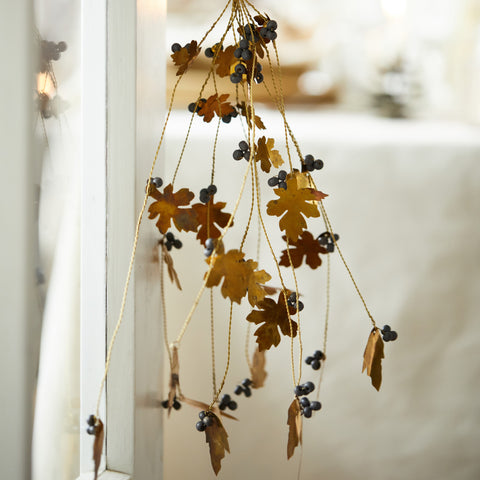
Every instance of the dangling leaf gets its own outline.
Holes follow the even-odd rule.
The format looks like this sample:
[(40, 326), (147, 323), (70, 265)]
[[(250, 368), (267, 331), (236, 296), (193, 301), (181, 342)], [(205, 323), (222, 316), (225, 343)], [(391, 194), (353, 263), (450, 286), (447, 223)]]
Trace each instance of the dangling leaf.
[(248, 299), (251, 306), (259, 305), (259, 302), (263, 301), (267, 293), (263, 284), (264, 283), (269, 281), (272, 277), (264, 270), (255, 270), (259, 264), (251, 259), (246, 262), (250, 272), (248, 280)]
[(165, 234), (171, 226), (172, 220), (178, 230), (191, 231), (196, 231), (198, 227), (197, 213), (191, 208), (181, 208), (190, 204), (191, 200), (194, 198), (194, 194), (186, 188), (182, 188), (177, 192), (173, 194), (173, 186), (170, 184), (164, 188), (163, 194), (151, 186), (148, 194), (156, 200), (149, 206), (149, 218), (152, 219), (159, 216), (156, 225), (161, 233)]
[(235, 46), (229, 46), (224, 50), (219, 52), (216, 59), (217, 70), (216, 71), (217, 75), (221, 77), (225, 77), (230, 76), (230, 71), (232, 65), (238, 62), (238, 59), (234, 57), (234, 53), (236, 48)]
[(221, 292), (224, 298), (229, 298), (234, 302), (240, 303), (242, 298), (247, 294), (248, 283), (251, 271), (244, 259), (245, 254), (237, 250), (231, 250), (223, 255), (210, 256), (207, 260), (208, 264), (215, 259), (215, 262), (207, 281), (206, 286), (210, 288), (217, 286), (223, 281)]
[(218, 254), (207, 259), (207, 263), (215, 262), (208, 279), (206, 285), (209, 288), (220, 285), (223, 277), (223, 282), (221, 290), (223, 296), (235, 302), (240, 303), (242, 298), (249, 294), (249, 302), (253, 306), (266, 296), (265, 287), (259, 283), (267, 281), (271, 278), (269, 274), (263, 270), (256, 271), (258, 263), (252, 260), (244, 261), (245, 253), (235, 250), (231, 250), (224, 254)]
[(252, 362), (251, 374), (252, 386), (254, 388), (260, 388), (264, 385), (267, 374), (265, 370), (266, 358), (265, 351), (260, 351), (258, 347), (257, 347), (253, 355)]
[[(240, 110), (241, 115), (245, 117), (250, 127), (252, 127), (252, 114), (251, 110), (252, 110), (250, 105), (247, 106), (245, 102), (241, 102), (243, 103), (237, 105), (237, 106)], [(257, 128), (261, 129), (265, 129), (266, 128), (261, 119), (259, 116), (255, 115), (254, 118), (254, 122)]]
[[(314, 269), (318, 268), (322, 264), (322, 260), (319, 254), (328, 254), (328, 250), (319, 244), (319, 243), (310, 232), (305, 230), (296, 242), (290, 242), (289, 247), (290, 257), (294, 268), (300, 267), (303, 261), (304, 257), (307, 265)], [(283, 250), (279, 264), (283, 266), (290, 267), (290, 262), (287, 250)], [(282, 239), (286, 241), (287, 237), (283, 235)]]
[(168, 403), (168, 414), (169, 416), (174, 403), (177, 391), (177, 388), (179, 384), (179, 367), (178, 348), (174, 346), (171, 353), (171, 366), (169, 386)]
[(94, 472), (94, 480), (97, 480), (99, 467), (100, 466), (104, 440), (104, 426), (101, 420), (97, 418), (95, 425), (95, 435), (93, 447)]
[(270, 201), (267, 205), (267, 214), (273, 216), (283, 216), (279, 222), (280, 229), (284, 231), (290, 242), (296, 242), (304, 229), (308, 227), (304, 217), (318, 217), (320, 214), (317, 205), (311, 202), (316, 200), (315, 195), (310, 189), (298, 189), (297, 185), (297, 181), (295, 177), (291, 177), (287, 179), (287, 189), (278, 188), (274, 190), (279, 197), (278, 199)]
[[(254, 310), (247, 316), (246, 320), (256, 324), (263, 324), (253, 333), (257, 337), (257, 341), (260, 351), (268, 350), (273, 346), (277, 346), (281, 339), (279, 329), (283, 335), (296, 337), (297, 331), (297, 324), (292, 318), (291, 323), (291, 329), (283, 292), (280, 292), (277, 303), (271, 298), (266, 298), (257, 305), (262, 310)], [(288, 306), (288, 310), (291, 316), (296, 312), (295, 307)], [(291, 293), (287, 291), (287, 297)]]
[(295, 448), (302, 443), (302, 421), (300, 404), (298, 398), (296, 397), (291, 404), (288, 410), (288, 416), (287, 425), (289, 426), (289, 430), (287, 448), (287, 459), (289, 459), (293, 456)]
[(173, 53), (171, 57), (175, 65), (179, 67), (176, 74), (178, 76), (182, 75), (189, 67), (195, 59), (199, 54), (201, 50), (197, 45), (197, 41), (193, 40), (186, 46), (182, 48), (178, 51)]
[(221, 211), (227, 204), (223, 202), (213, 203), (213, 199), (207, 204), (200, 203), (192, 205), (192, 207), (196, 213), (198, 222), (200, 226), (196, 237), (204, 246), (207, 239), (211, 238), (215, 239), (220, 237), (221, 231), (214, 225), (216, 224), (222, 228), (226, 226), (229, 220), (231, 215)]
[(225, 456), (225, 452), (230, 453), (227, 433), (218, 417), (214, 414), (212, 414), (213, 424), (205, 429), (206, 441), (209, 445), (211, 464), (216, 476), (221, 468), (221, 461)]
[(173, 259), (172, 257), (165, 246), (166, 245), (161, 246), (162, 250), (162, 254), (163, 260), (167, 266), (167, 269), (169, 277), (172, 283), (176, 283), (175, 284), (179, 290), (182, 290), (178, 275), (174, 267)]
[(384, 356), (384, 344), (379, 329), (375, 327), (370, 333), (364, 353), (364, 358), (362, 372), (367, 370), (367, 375), (371, 377), (371, 383), (378, 392), (382, 381), (382, 367), (381, 363)]
[(274, 139), (270, 138), (267, 140), (265, 135), (258, 139), (255, 160), (261, 162), (261, 169), (266, 172), (269, 173), (272, 165), (277, 168), (284, 163), (284, 162), (278, 150), (274, 150)]
[(212, 120), (215, 114), (219, 117), (222, 117), (231, 113), (233, 113), (234, 109), (233, 105), (225, 100), (229, 97), (229, 94), (223, 94), (219, 96), (215, 94), (210, 96), (199, 111), (198, 115), (203, 117), (203, 120), (208, 123)]

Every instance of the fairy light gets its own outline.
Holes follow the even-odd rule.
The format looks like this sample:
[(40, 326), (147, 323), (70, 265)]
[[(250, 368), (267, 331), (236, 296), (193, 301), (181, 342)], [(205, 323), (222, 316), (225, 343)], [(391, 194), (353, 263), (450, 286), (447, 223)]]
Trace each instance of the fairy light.
[(37, 90), (40, 95), (47, 95), (50, 99), (54, 97), (56, 93), (55, 85), (49, 73), (45, 72), (46, 73), (39, 73), (37, 76)]

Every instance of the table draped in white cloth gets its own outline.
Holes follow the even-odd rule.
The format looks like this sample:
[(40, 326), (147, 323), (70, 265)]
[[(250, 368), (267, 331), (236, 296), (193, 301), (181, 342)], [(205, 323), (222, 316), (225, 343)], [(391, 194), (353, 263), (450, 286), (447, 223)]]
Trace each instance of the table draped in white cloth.
[[(385, 345), (382, 390), (375, 391), (366, 375), (361, 373), (363, 352), (371, 325), (339, 256), (332, 255), (331, 306), (326, 368), (320, 395), (323, 409), (304, 421), (302, 479), (368, 480), (441, 479), (472, 480), (480, 476), (478, 449), (480, 442), (480, 359), (480, 328), (477, 316), (480, 309), (480, 137), (478, 127), (447, 121), (381, 119), (364, 114), (314, 111), (286, 113), (304, 156), (309, 153), (325, 161), (324, 170), (312, 173), (320, 190), (329, 194), (324, 203), (346, 259), (378, 325), (390, 324), (398, 333), (398, 340)], [(278, 349), (267, 352), (268, 378), (264, 389), (254, 391), (251, 398), (239, 398), (238, 422), (225, 420), (232, 453), (223, 461), (222, 474), (225, 479), (261, 478), (296, 479), (300, 452), (286, 462), (287, 408), (293, 397), (288, 338), (283, 338)], [(185, 406), (165, 423), (165, 454), (166, 478), (212, 478), (206, 444), (194, 434), (195, 412)], [(205, 299), (185, 336), (180, 352), (181, 380), (185, 394), (208, 402), (211, 395), (210, 372), (209, 302)], [(304, 351), (308, 355), (323, 345), (326, 261), (317, 271), (305, 266), (298, 272), (299, 287), (305, 307), (301, 320)], [(175, 187), (203, 188), (209, 186), (214, 126), (196, 120)], [(222, 128), (216, 155), (217, 201), (228, 201), (227, 212), (232, 210), (246, 162), (234, 162), (232, 155), (242, 137), (241, 129), (232, 125)], [(197, 273), (186, 248), (196, 248), (186, 238), (184, 250), (173, 254), (184, 289), (181, 294), (172, 290), (167, 299), (171, 336), (180, 327), (205, 267), (201, 262)], [(225, 390), (228, 394), (249, 372), (243, 356), (247, 308), (234, 308), (232, 355), (234, 359)], [(189, 121), (188, 113), (175, 113), (168, 135), (165, 182), (169, 183)], [(216, 311), (217, 376), (222, 375), (226, 360), (228, 311), (219, 301)], [(276, 146), (286, 158), (281, 116), (257, 109), (267, 127), (266, 136), (276, 138)], [(231, 233), (225, 237), (226, 248), (237, 248), (246, 223), (250, 192), (248, 182), (244, 202)], [(269, 217), (266, 225), (278, 253), (283, 247), (277, 217)], [(275, 276), (275, 267), (265, 241), (261, 241), (259, 265)], [(247, 257), (256, 259), (256, 221), (247, 242)], [(266, 182), (269, 175), (261, 173), (263, 203), (275, 196)], [(308, 221), (314, 236), (325, 230), (320, 220)], [(303, 380), (318, 381), (317, 374), (304, 364)], [(293, 285), (289, 270), (283, 269), (288, 285)]]

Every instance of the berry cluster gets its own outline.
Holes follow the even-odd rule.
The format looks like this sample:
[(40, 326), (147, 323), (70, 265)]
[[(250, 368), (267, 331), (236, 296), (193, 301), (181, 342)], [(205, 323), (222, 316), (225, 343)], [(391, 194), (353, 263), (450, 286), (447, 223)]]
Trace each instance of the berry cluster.
[(238, 115), (238, 111), (234, 108), (231, 113), (227, 114), (222, 116), (222, 120), (223, 122), (229, 124), (232, 118), (236, 118)]
[(324, 165), (323, 161), (319, 159), (314, 159), (313, 155), (307, 154), (309, 155), (306, 155), (302, 164), (302, 172), (308, 171), (310, 172), (314, 170), (318, 170), (322, 169)]
[(301, 396), (305, 396), (311, 393), (315, 390), (315, 386), (312, 381), (305, 382), (307, 383), (297, 385), (294, 390), (295, 395), (299, 397)]
[[(179, 410), (181, 408), (181, 404), (178, 400), (176, 396), (175, 395), (174, 400), (172, 405), (175, 410)], [(168, 408), (168, 399), (162, 402), (162, 407), (166, 409)]]
[(207, 204), (215, 194), (217, 192), (217, 188), (213, 183), (206, 188), (201, 189), (199, 194), (199, 198), (202, 203)]
[(243, 158), (248, 161), (250, 158), (250, 149), (248, 144), (246, 141), (242, 140), (238, 145), (239, 145), (239, 149), (238, 149), (233, 152), (233, 158), (236, 160), (240, 160)]
[(96, 419), (95, 415), (92, 414), (88, 417), (87, 422), (88, 426), (86, 432), (90, 435), (95, 435), (96, 433)]
[(333, 252), (335, 248), (335, 242), (339, 240), (339, 236), (338, 234), (334, 234), (334, 240), (332, 237), (330, 233), (331, 232), (326, 231), (321, 234), (317, 237), (317, 239), (320, 245), (324, 246), (328, 252)]
[(196, 427), (197, 431), (201, 432), (205, 431), (207, 427), (209, 427), (213, 425), (213, 415), (208, 411), (201, 411), (199, 414), (200, 421), (196, 422)]
[(272, 41), (277, 38), (277, 34), (275, 30), (277, 29), (277, 22), (274, 20), (269, 20), (260, 30), (260, 34), (263, 39)]
[(287, 182), (286, 184), (287, 172), (284, 170), (279, 170), (277, 176), (274, 176), (268, 179), (268, 185), (272, 187), (278, 186), (278, 188), (287, 189)]
[(392, 330), (390, 326), (388, 325), (384, 325), (383, 329), (381, 329), (382, 335), (382, 337), (385, 342), (393, 341), (397, 339), (398, 335), (396, 331)]
[(252, 393), (251, 389), (252, 383), (252, 382), (249, 378), (245, 378), (241, 383), (241, 384), (236, 386), (234, 392), (236, 395), (240, 395), (244, 393), (246, 397), (250, 397)]
[(156, 188), (158, 189), (159, 188), (163, 185), (163, 182), (162, 178), (158, 177), (154, 177), (150, 179), (150, 185), (152, 185)]
[(219, 409), (223, 411), (224, 410), (228, 408), (228, 409), (232, 410), (232, 411), (237, 409), (237, 402), (236, 402), (230, 398), (232, 397), (228, 394), (224, 394), (222, 397), (221, 401), (219, 403)]
[(66, 50), (67, 46), (66, 42), (62, 41), (56, 43), (52, 41), (42, 40), (40, 46), (41, 52), (40, 59), (40, 63), (39, 70), (42, 72), (47, 72), (49, 69), (49, 64), (52, 60), (56, 61), (60, 59), (60, 54)]
[(207, 100), (204, 98), (202, 98), (196, 102), (191, 102), (188, 106), (188, 111), (191, 113), (198, 113), (201, 108), (203, 107)]
[(300, 405), (302, 408), (302, 412), (301, 412), (304, 416), (305, 418), (309, 418), (313, 415), (312, 414), (313, 411), (317, 411), (321, 409), (321, 403), (318, 401), (314, 401), (310, 402), (310, 400), (306, 397), (302, 397), (300, 400)]
[(205, 247), (204, 254), (206, 257), (210, 257), (215, 247), (215, 243), (213, 238), (208, 238), (205, 242)]
[(234, 57), (238, 59), (243, 59), (241, 60), (247, 61), (251, 60), (253, 58), (253, 54), (251, 50), (249, 49), (250, 43), (248, 39), (245, 38), (240, 40), (239, 45), (234, 52)]
[(183, 244), (180, 240), (175, 238), (174, 234), (171, 232), (167, 232), (165, 235), (163, 240), (161, 241), (168, 251), (170, 251), (174, 246), (177, 250), (181, 248)]
[[(297, 296), (295, 292), (294, 292), (290, 294), (287, 300), (287, 305), (296, 309), (297, 307)], [(298, 302), (298, 310), (301, 311), (303, 310), (304, 306), (303, 302), (299, 301)]]
[(323, 360), (326, 358), (323, 352), (319, 350), (318, 350), (312, 355), (314, 356), (308, 356), (305, 360), (306, 365), (311, 365), (312, 369), (315, 370), (319, 370), (321, 366), (321, 360)]

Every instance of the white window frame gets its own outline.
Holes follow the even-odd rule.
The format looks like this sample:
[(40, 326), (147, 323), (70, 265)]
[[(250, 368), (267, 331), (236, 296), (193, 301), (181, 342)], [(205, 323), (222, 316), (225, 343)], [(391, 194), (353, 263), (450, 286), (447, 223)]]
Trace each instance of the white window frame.
[[(106, 0), (82, 0), (82, 121), (83, 129), (81, 223), (81, 423), (80, 478), (91, 478), (93, 438), (85, 433), (85, 420), (95, 409), (107, 348), (117, 321), (134, 237), (137, 216), (143, 202), (146, 181), (158, 140), (164, 116), (165, 78), (165, 48), (164, 41), (166, 0)], [(100, 479), (105, 480), (143, 480), (160, 479), (163, 475), (162, 410), (157, 406), (161, 390), (162, 340), (159, 317), (158, 267), (151, 260), (157, 237), (151, 225), (143, 225), (122, 326), (117, 338), (99, 415), (106, 425), (106, 437)]]

